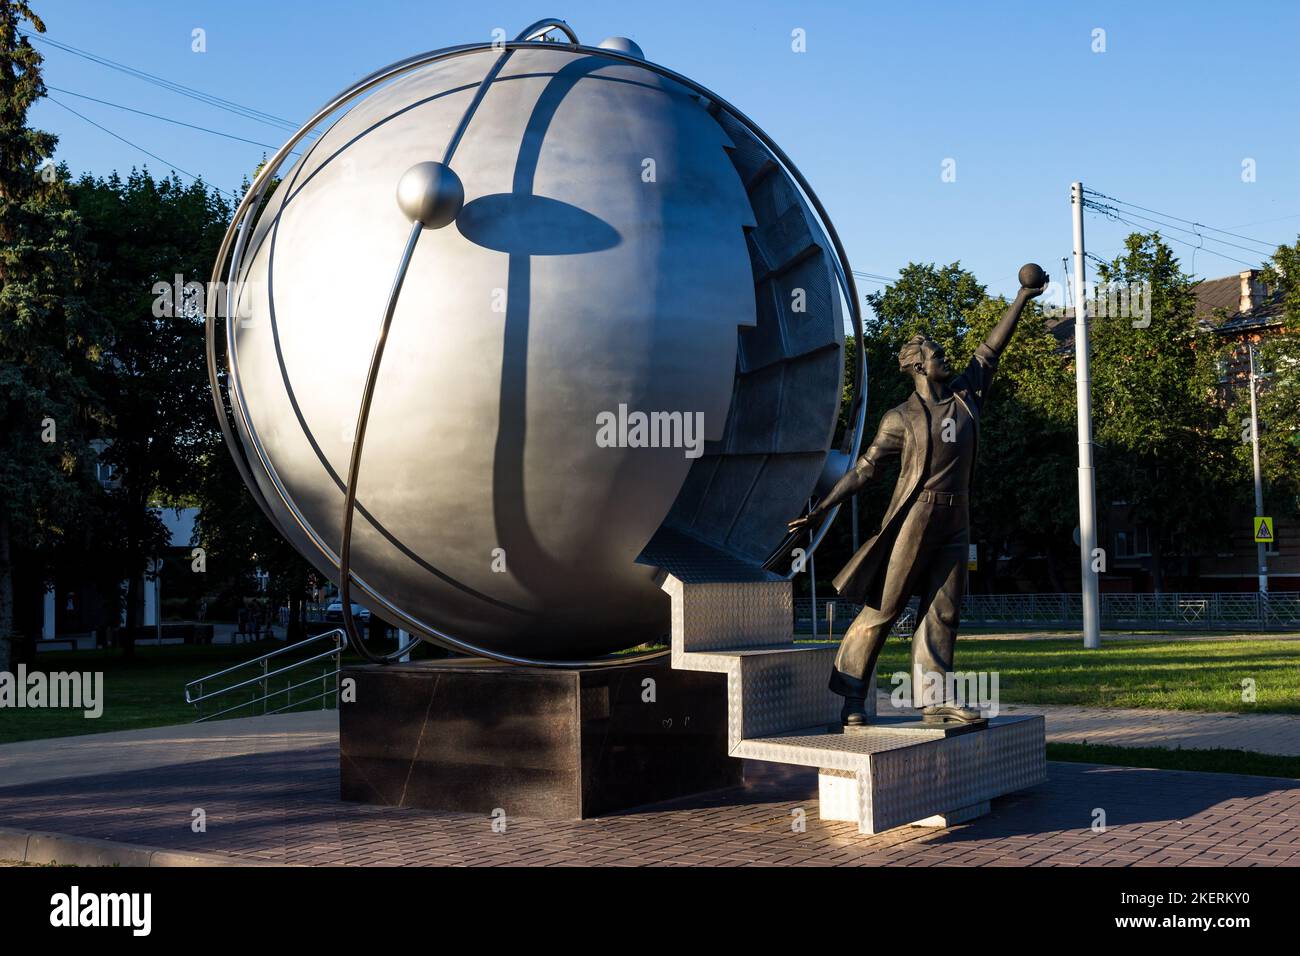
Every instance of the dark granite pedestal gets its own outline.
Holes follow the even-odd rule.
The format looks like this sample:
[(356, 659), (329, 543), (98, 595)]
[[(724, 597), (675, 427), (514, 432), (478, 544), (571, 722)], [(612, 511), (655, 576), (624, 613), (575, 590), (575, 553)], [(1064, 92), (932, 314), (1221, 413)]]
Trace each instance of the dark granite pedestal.
[(344, 667), (342, 678), (356, 680), (356, 702), (340, 704), (341, 798), (359, 802), (489, 814), (500, 809), (508, 816), (578, 819), (742, 782), (741, 760), (728, 757), (725, 675), (675, 671), (665, 662), (590, 669), (531, 668), (462, 658), (393, 665)]

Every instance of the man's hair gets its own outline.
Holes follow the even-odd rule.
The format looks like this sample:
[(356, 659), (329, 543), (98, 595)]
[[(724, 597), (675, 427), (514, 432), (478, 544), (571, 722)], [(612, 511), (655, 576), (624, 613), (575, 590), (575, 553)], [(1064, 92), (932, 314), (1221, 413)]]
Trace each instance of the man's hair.
[(911, 371), (914, 367), (923, 363), (922, 354), (922, 346), (928, 343), (932, 345), (936, 344), (927, 336), (923, 334), (917, 334), (907, 341), (900, 350), (898, 357), (900, 370), (905, 371)]

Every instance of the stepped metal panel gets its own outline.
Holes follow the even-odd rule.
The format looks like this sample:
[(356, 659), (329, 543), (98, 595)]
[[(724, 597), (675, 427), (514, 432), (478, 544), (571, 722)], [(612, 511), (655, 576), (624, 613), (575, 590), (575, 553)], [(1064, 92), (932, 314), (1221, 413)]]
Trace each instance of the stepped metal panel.
[(793, 617), (791, 585), (789, 581), (688, 583), (670, 574), (662, 586), (672, 600), (672, 646), (675, 652), (685, 653), (742, 647), (759, 647), (786, 644), (792, 641)]
[(796, 727), (818, 724), (824, 726), (838, 721), (842, 701), (827, 686), (837, 648), (833, 646), (820, 647), (805, 645), (796, 650), (742, 657), (737, 692), (742, 739), (777, 733)]

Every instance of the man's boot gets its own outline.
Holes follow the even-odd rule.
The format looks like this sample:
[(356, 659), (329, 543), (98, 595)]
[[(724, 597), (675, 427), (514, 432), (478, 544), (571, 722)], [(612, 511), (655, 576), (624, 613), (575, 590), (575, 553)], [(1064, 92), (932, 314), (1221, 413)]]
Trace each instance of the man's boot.
[(864, 727), (870, 725), (870, 718), (866, 711), (864, 697), (846, 697), (841, 712), (841, 723), (844, 728)]
[(969, 723), (980, 720), (982, 716), (977, 710), (954, 703), (943, 703), (923, 707), (921, 712), (924, 719), (931, 720), (951, 720)]

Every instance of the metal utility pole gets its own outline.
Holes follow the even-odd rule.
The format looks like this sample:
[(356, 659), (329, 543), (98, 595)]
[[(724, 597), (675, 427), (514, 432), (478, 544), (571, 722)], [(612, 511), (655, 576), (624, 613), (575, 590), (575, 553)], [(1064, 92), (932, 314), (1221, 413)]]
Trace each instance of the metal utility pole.
[(1083, 184), (1075, 181), (1070, 188), (1073, 217), (1074, 289), (1075, 315), (1074, 337), (1076, 366), (1079, 516), (1084, 647), (1088, 649), (1100, 648), (1100, 618), (1098, 573), (1093, 568), (1094, 552), (1097, 546), (1096, 509), (1092, 437), (1090, 360), (1087, 321), (1087, 298), (1085, 283), (1085, 260), (1083, 214)]
[[(1254, 343), (1249, 343), (1250, 374), (1249, 378), (1251, 421), (1251, 434), (1254, 480), (1255, 515), (1259, 516), (1264, 514), (1260, 457), (1256, 391), (1256, 383), (1257, 379)], [(1259, 593), (1268, 594), (1268, 578), (1266, 554), (1267, 544), (1258, 541), (1257, 548)]]

